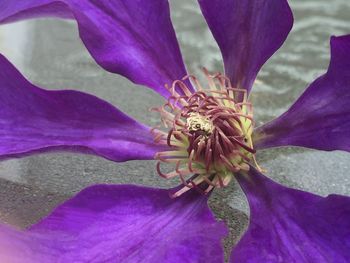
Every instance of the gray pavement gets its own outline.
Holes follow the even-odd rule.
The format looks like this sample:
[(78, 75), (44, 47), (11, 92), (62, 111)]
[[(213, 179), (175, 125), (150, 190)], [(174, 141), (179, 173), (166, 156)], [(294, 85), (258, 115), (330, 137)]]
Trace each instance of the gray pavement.
[[(151, 90), (133, 84), (124, 78), (104, 71), (95, 63), (79, 40), (75, 22), (41, 19), (0, 27), (0, 52), (4, 54), (35, 84), (50, 89), (75, 89), (94, 94), (108, 101), (135, 118), (152, 126), (158, 123), (158, 116), (147, 111), (150, 107), (162, 104), (162, 98)], [(88, 185), (99, 183), (130, 183), (161, 187), (174, 186), (178, 181), (166, 181), (156, 176), (154, 161), (132, 161), (124, 163), (116, 163), (96, 157), (69, 153), (50, 153), (14, 160), (0, 162), (0, 220), (24, 228), (49, 213), (52, 208)], [(329, 56), (329, 36), (349, 33), (350, 7), (347, 0), (293, 0), (291, 4), (295, 17), (294, 28), (283, 48), (265, 65), (259, 75), (259, 82), (255, 85), (252, 98), (255, 108), (255, 115), (258, 124), (271, 119), (286, 110), (289, 106), (315, 77), (323, 73), (327, 67)], [(350, 154), (342, 152), (320, 152), (311, 150), (291, 148), (265, 150), (258, 155), (261, 165), (270, 177), (282, 184), (322, 195), (333, 193), (350, 195)], [(195, 1), (178, 0), (173, 2), (173, 18), (186, 63), (190, 72), (198, 73), (200, 65), (212, 70), (221, 70), (221, 58), (217, 47), (201, 16)], [(231, 231), (230, 238), (225, 242), (226, 248), (237, 242), (247, 225), (249, 213), (245, 199), (236, 183), (232, 183), (227, 189), (215, 191), (210, 200), (210, 204), (218, 218), (227, 221)]]

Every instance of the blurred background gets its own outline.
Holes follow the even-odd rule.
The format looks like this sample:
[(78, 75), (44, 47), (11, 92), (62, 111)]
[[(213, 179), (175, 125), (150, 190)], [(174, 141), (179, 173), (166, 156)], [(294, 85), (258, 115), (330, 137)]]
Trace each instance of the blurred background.
[[(4, 54), (33, 84), (50, 89), (74, 89), (93, 94), (111, 103), (134, 118), (151, 126), (157, 125), (159, 120), (157, 114), (148, 112), (149, 108), (163, 104), (163, 99), (153, 91), (141, 86), (136, 86), (123, 77), (106, 72), (95, 63), (78, 37), (76, 22), (51, 19), (38, 19), (8, 25), (0, 26), (0, 53)], [(96, 183), (137, 184), (158, 187), (168, 187), (176, 185), (178, 181), (167, 181), (156, 174), (154, 161), (131, 161), (123, 163), (115, 163), (98, 157), (68, 153), (51, 153), (0, 162), (0, 221), (24, 228), (49, 213), (51, 209), (85, 187)], [(284, 45), (262, 69), (253, 90), (252, 97), (257, 125), (269, 120), (284, 112), (301, 93), (310, 82), (325, 72), (329, 61), (329, 39), (331, 35), (341, 35), (350, 33), (350, 0), (291, 0), (290, 4), (294, 13), (295, 21), (293, 29)], [(322, 152), (298, 148), (282, 148), (260, 152), (258, 156), (259, 164), (265, 169), (268, 176), (285, 185), (323, 195), (334, 193), (350, 195), (350, 154), (338, 151), (332, 152)], [(199, 74), (201, 65), (212, 71), (222, 70), (221, 54), (202, 16), (196, 1), (180, 0), (171, 0), (173, 22), (189, 73)], [(249, 212), (245, 198), (237, 185), (234, 181), (225, 190), (216, 190), (210, 199), (210, 205), (218, 218), (226, 221), (231, 231), (230, 236), (225, 242), (226, 248), (236, 243), (248, 223)]]

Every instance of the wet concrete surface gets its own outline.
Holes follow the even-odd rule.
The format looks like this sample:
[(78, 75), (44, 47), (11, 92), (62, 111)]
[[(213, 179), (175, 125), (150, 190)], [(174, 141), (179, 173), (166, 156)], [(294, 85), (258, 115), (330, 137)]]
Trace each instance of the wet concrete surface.
[[(163, 103), (162, 98), (151, 90), (141, 86), (136, 86), (123, 77), (106, 72), (95, 63), (86, 50), (78, 37), (76, 23), (69, 21), (60, 21), (53, 19), (39, 19), (0, 27), (0, 52), (7, 56), (21, 71), (28, 79), (39, 86), (51, 89), (74, 89), (90, 93), (108, 101), (133, 117), (151, 126), (158, 124), (157, 115), (149, 113), (148, 109)], [(21, 227), (26, 227), (49, 213), (51, 209), (88, 185), (99, 183), (129, 183), (160, 187), (169, 187), (177, 184), (177, 181), (167, 181), (156, 176), (154, 161), (131, 161), (123, 163), (115, 163), (98, 157), (67, 153), (51, 153), (0, 162), (0, 220)], [(315, 0), (311, 1), (295, 0), (290, 2), (295, 18), (294, 27), (285, 44), (263, 68), (259, 75), (252, 96), (257, 124), (260, 124), (275, 117), (284, 112), (314, 78), (325, 72), (329, 58), (329, 36), (350, 33), (350, 5), (348, 0)], [(298, 148), (281, 148), (261, 152), (258, 156), (261, 166), (267, 171), (267, 175), (282, 184), (322, 195), (333, 193), (350, 195), (350, 178), (349, 174), (350, 154), (338, 151), (332, 152), (322, 152)], [(202, 17), (195, 1), (172, 1), (173, 20), (189, 72), (198, 73), (201, 65), (211, 70), (222, 70), (221, 55)], [(225, 244), (227, 249), (237, 242), (247, 225), (249, 213), (246, 201), (244, 196), (236, 183), (232, 183), (229, 187), (223, 190), (216, 190), (210, 199), (210, 204), (217, 217), (226, 221), (231, 231), (230, 235)]]

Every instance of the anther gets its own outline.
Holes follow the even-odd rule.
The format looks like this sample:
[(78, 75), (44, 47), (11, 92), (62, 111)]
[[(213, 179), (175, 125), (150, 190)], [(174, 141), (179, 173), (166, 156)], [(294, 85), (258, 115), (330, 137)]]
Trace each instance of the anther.
[[(159, 112), (163, 123), (169, 130), (168, 135), (155, 129), (151, 131), (158, 143), (167, 144), (170, 149), (156, 154), (155, 159), (160, 160), (157, 164), (157, 171), (160, 176), (170, 178), (178, 176), (183, 186), (173, 196), (178, 196), (193, 188), (204, 193), (208, 193), (215, 187), (226, 187), (235, 173), (249, 168), (251, 163), (255, 164), (255, 150), (252, 145), (251, 138), (254, 123), (252, 117), (252, 106), (247, 100), (246, 90), (233, 88), (228, 78), (220, 73), (211, 74), (204, 68), (204, 73), (208, 81), (207, 89), (201, 84), (195, 76), (189, 75), (180, 80), (174, 81), (170, 87), (165, 85), (171, 94), (164, 106), (152, 109)], [(161, 172), (160, 165), (163, 162), (175, 165), (174, 171), (166, 174)], [(190, 79), (198, 90), (194, 93), (186, 84)]]

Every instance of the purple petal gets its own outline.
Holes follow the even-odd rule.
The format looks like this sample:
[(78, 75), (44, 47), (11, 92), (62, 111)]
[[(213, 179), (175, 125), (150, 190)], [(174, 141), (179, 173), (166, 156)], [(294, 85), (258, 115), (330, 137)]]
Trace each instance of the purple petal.
[(18, 1), (8, 0), (0, 3), (0, 23), (6, 23), (28, 18), (47, 16), (62, 17), (75, 17), (79, 27), (80, 37), (93, 57), (102, 67), (111, 72), (120, 74), (128, 78), (135, 83), (145, 85), (153, 89), (165, 97), (169, 96), (168, 91), (164, 88), (164, 84), (170, 84), (175, 80), (180, 79), (187, 75), (170, 17), (169, 5), (167, 0), (116, 0), (112, 1), (104, 0), (97, 1), (87, 0), (34, 0)]
[(350, 151), (350, 46), (350, 35), (346, 36), (338, 37), (331, 37), (331, 61), (327, 73), (314, 81), (291, 107), (289, 110), (276, 119), (258, 128), (255, 132), (255, 146), (258, 148), (265, 148), (290, 145), (299, 146), (329, 151), (332, 150), (341, 150)]
[[(192, 191), (176, 199), (171, 199), (166, 190), (124, 185), (96, 185), (86, 189), (59, 207), (49, 216), (21, 235), (8, 234), (1, 229), (1, 233), (6, 233), (2, 239), (4, 244), (9, 239), (14, 242), (13, 248), (8, 244), (12, 253), (8, 257), (16, 256), (24, 260), (38, 257), (43, 253), (51, 255), (39, 262), (153, 262), (214, 262), (212, 263), (223, 262), (223, 250), (221, 244), (221, 238), (226, 235), (227, 230), (223, 224), (217, 222), (207, 205), (207, 197)], [(33, 242), (23, 242), (28, 240)], [(34, 251), (34, 247), (39, 250)]]
[(216, 0), (198, 0), (205, 18), (221, 50), (224, 61), (226, 75), (230, 78), (233, 87), (246, 89), (249, 92), (261, 67), (276, 51), (282, 45), (291, 29), (293, 22), (293, 16), (286, 0)]
[(48, 16), (62, 18), (69, 18), (73, 19), (74, 17), (72, 13), (66, 4), (62, 1), (43, 0), (27, 1), (2, 0), (0, 3), (0, 23), (6, 23), (15, 22), (24, 19), (44, 17)]
[(58, 260), (61, 254), (65, 250), (60, 246), (64, 241), (62, 234), (58, 234), (57, 239), (61, 239), (61, 243), (57, 243), (51, 236), (33, 233), (25, 232), (27, 233), (8, 227), (10, 226), (0, 225), (0, 262), (5, 263), (39, 263), (59, 262)]
[(0, 138), (0, 158), (21, 156), (39, 151), (60, 150), (68, 150), (95, 154), (116, 161), (123, 161), (133, 159), (153, 159), (155, 152), (159, 151), (160, 147), (154, 144), (149, 128), (137, 122), (118, 110), (108, 103), (90, 95), (75, 91), (49, 91), (38, 88), (27, 81), (4, 57), (0, 55)]
[(287, 188), (272, 181), (252, 168), (248, 175), (239, 175), (237, 178), (248, 199), (250, 207), (250, 223), (247, 231), (232, 253), (230, 262), (248, 263), (272, 262), (295, 262), (299, 263), (328, 262), (347, 263), (350, 259), (350, 198), (338, 195), (331, 195), (323, 197), (298, 190)]

